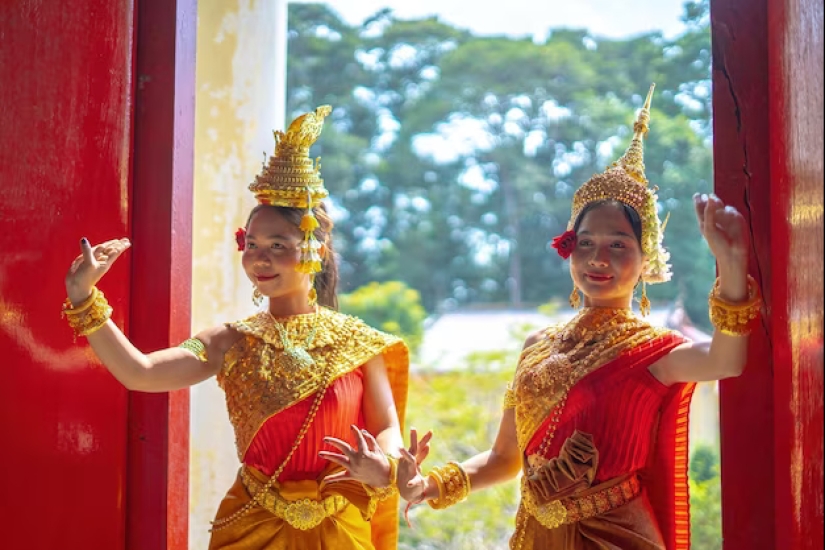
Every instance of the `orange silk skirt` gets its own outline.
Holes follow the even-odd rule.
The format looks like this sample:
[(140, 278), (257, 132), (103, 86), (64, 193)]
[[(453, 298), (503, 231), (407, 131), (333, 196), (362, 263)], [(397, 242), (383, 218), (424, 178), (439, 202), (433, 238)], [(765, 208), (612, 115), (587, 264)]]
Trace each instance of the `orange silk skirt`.
[[(325, 518), (315, 527), (304, 530), (296, 528), (270, 511), (257, 505), (235, 522), (212, 532), (209, 550), (329, 550), (335, 549), (348, 550), (372, 550), (377, 548), (371, 539), (372, 527), (362, 514), (368, 505), (368, 498), (359, 484), (354, 482), (339, 482), (328, 485), (320, 484), (313, 480), (283, 482), (278, 488), (279, 495), (289, 502), (305, 499), (318, 500), (334, 495), (341, 495), (349, 501), (343, 509)], [(219, 506), (216, 518), (227, 518), (252, 500), (240, 474)], [(266, 477), (254, 470), (250, 470), (260, 481), (265, 481)]]

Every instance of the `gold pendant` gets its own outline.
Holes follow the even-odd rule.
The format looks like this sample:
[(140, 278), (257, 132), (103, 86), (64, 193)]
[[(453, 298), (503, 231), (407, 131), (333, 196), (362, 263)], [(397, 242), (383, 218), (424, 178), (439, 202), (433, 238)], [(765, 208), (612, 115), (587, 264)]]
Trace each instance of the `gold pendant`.
[(293, 370), (305, 370), (315, 365), (315, 361), (311, 356), (304, 348), (295, 346), (295, 347), (284, 348), (284, 359), (287, 366)]

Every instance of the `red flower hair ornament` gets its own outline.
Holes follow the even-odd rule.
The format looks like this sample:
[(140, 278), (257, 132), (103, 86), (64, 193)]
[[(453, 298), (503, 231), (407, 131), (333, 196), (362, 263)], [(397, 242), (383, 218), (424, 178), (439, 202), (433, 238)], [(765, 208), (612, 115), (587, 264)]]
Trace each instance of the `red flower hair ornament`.
[(569, 258), (576, 246), (577, 240), (577, 236), (574, 230), (568, 230), (553, 239), (551, 246), (556, 249), (559, 256), (565, 259)]
[(242, 251), (245, 250), (246, 240), (246, 232), (245, 228), (239, 228), (235, 233), (235, 239), (238, 247), (238, 251)]

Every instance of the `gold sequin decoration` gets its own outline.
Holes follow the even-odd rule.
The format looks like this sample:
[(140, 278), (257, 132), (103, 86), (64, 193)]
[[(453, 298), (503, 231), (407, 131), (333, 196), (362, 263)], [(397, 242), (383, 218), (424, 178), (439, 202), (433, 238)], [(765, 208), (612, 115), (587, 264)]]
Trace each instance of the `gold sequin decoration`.
[(358, 368), (371, 358), (383, 353), (389, 371), (391, 362), (403, 362), (408, 360), (408, 351), (402, 340), (371, 328), (360, 320), (322, 307), (317, 314), (298, 315), (277, 321), (288, 331), (292, 342), (305, 342), (313, 328), (317, 333), (305, 348), (315, 363), (307, 368), (300, 368), (296, 362), (285, 360), (283, 341), (277, 327), (268, 313), (264, 312), (228, 325), (244, 335), (224, 356), (224, 364), (216, 379), (225, 393), (230, 420), (234, 428), (238, 455), (241, 460), (255, 435), (267, 419), (320, 389), (324, 369), (330, 365), (330, 380), (334, 380)]
[(517, 401), (516, 395), (511, 385), (508, 385), (505, 391), (503, 402), (503, 410), (513, 409), (516, 405)]

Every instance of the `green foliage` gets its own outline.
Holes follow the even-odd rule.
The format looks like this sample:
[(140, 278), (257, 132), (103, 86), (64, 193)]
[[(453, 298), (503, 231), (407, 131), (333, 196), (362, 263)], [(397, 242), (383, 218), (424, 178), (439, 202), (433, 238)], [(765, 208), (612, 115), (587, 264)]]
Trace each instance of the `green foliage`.
[(707, 550), (722, 550), (721, 507), (721, 481), (718, 450), (706, 445), (697, 445), (690, 457), (689, 474), (691, 509), (691, 539), (692, 547)]
[[(420, 373), (412, 375), (410, 383), (410, 395), (415, 397), (408, 404), (407, 418), (409, 426), (417, 427), (421, 435), (428, 430), (433, 430), (432, 452), (423, 465), (424, 472), (433, 464), (443, 464), (450, 460), (463, 460), (490, 448), (498, 430), (503, 396), (506, 384), (511, 381), (513, 370), (517, 360), (517, 352), (503, 352), (478, 353), (468, 357), (461, 370), (444, 373)], [(432, 510), (426, 505), (415, 506), (410, 512), (411, 530), (401, 518), (399, 548), (403, 550), (426, 548), (434, 550), (465, 550), (505, 548), (514, 529), (514, 521), (519, 498), (517, 481), (512, 481), (472, 494), (466, 501), (445, 510)]]
[(384, 283), (373, 282), (350, 293), (339, 296), (339, 307), (342, 312), (358, 317), (374, 328), (404, 338), (412, 353), (416, 353), (423, 337), (423, 324), (427, 314), (420, 302), (420, 294), (397, 280)]

